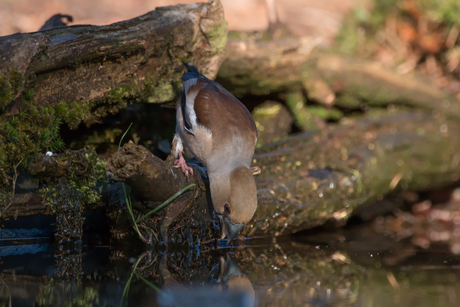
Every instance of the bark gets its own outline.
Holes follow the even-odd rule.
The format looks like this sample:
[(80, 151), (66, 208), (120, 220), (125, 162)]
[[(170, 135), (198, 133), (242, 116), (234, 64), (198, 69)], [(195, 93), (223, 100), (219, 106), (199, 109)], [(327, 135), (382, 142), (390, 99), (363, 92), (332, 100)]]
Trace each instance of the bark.
[[(196, 186), (183, 193), (164, 208), (154, 215), (138, 223), (145, 238), (153, 243), (180, 244), (187, 242), (189, 246), (199, 245), (204, 241), (211, 241), (215, 236), (210, 227), (212, 217), (206, 200), (205, 185), (201, 176), (200, 168), (196, 165), (194, 174), (186, 178), (179, 169), (173, 167), (173, 157), (169, 156), (166, 161), (159, 159), (142, 146), (129, 142), (118, 152), (112, 155), (107, 164), (107, 170), (113, 174), (115, 178), (124, 182), (129, 186), (132, 197), (132, 206), (136, 216), (145, 214), (171, 197), (184, 187), (194, 182)], [(118, 207), (109, 215), (118, 232), (116, 236), (120, 237), (120, 233), (128, 236), (133, 235), (131, 228), (132, 221), (125, 211), (120, 211)], [(126, 208), (126, 203), (122, 207)]]
[(93, 109), (106, 103), (105, 112), (93, 112), (92, 116), (81, 117), (88, 122), (94, 121), (108, 112), (118, 110), (117, 105), (122, 101), (145, 101), (159, 103), (174, 100), (181, 87), (181, 77), (184, 71), (181, 61), (193, 62), (203, 73), (212, 78), (216, 75), (226, 43), (226, 23), (223, 17), (223, 10), (219, 0), (212, 0), (207, 3), (192, 5), (182, 5), (159, 8), (140, 17), (106, 26), (83, 25), (59, 28), (33, 33), (19, 33), (0, 38), (0, 78), (0, 107), (8, 106), (8, 114), (14, 114), (20, 108), (19, 99), (24, 92), (34, 93), (33, 99), (37, 105), (54, 106), (62, 102), (84, 104)]
[(172, 164), (162, 160), (154, 155), (143, 146), (137, 146), (131, 142), (124, 145), (122, 149), (110, 158), (107, 165), (107, 170), (113, 174), (116, 178), (125, 182), (133, 189), (133, 193), (140, 199), (146, 199), (153, 202), (162, 202), (169, 198), (186, 185), (192, 183), (194, 177), (189, 180), (181, 174), (180, 170), (171, 166)]

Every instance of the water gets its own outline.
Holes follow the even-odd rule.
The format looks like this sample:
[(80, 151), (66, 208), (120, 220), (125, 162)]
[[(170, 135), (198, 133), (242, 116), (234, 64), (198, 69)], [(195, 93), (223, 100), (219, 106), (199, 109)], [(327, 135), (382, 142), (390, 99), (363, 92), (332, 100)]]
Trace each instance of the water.
[(344, 231), (329, 233), (314, 233), (306, 235), (263, 240), (248, 241), (245, 247), (212, 249), (207, 251), (149, 250), (142, 246), (75, 246), (71, 248), (57, 248), (46, 242), (0, 247), (1, 268), (0, 306), (13, 306), (259, 306), (458, 306), (460, 302), (460, 258), (452, 254), (446, 245), (437, 245), (425, 250), (411, 244), (409, 239), (398, 241), (375, 233), (368, 227), (360, 227)]

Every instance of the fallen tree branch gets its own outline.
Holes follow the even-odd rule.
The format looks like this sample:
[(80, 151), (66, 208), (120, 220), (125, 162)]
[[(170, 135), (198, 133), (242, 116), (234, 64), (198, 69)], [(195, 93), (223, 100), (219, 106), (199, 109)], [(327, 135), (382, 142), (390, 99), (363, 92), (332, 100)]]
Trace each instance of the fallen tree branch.
[(251, 40), (229, 39), (227, 46), (226, 57), (219, 71), (217, 81), (239, 98), (245, 95), (266, 95), (272, 93), (306, 91), (309, 98), (329, 106), (335, 105), (347, 108), (359, 108), (363, 106), (380, 107), (392, 104), (402, 104), (422, 110), (434, 111), (460, 119), (460, 100), (416, 76), (402, 75), (383, 67), (377, 63), (330, 53), (323, 50), (315, 50), (317, 42), (307, 38), (285, 38), (280, 40), (268, 41), (257, 41)]
[(170, 166), (173, 166), (155, 156), (143, 146), (138, 146), (131, 142), (129, 142), (122, 147), (121, 151), (116, 152), (108, 161), (107, 170), (112, 173), (117, 179), (125, 182), (132, 188), (133, 192), (138, 198), (160, 203), (164, 201), (173, 195), (178, 191), (190, 183), (185, 176), (182, 175), (179, 169)]
[[(409, 189), (416, 190), (429, 188), (459, 180), (460, 168), (460, 136), (456, 133), (460, 128), (459, 123), (415, 112), (411, 113), (388, 114), (374, 119), (367, 119), (336, 126), (331, 126), (322, 131), (312, 132), (291, 137), (286, 140), (259, 148), (254, 157), (254, 164), (259, 166), (263, 171), (256, 178), (259, 205), (253, 220), (243, 230), (244, 236), (274, 236), (291, 233), (321, 225), (331, 219), (345, 222), (355, 208), (372, 201), (394, 190)], [(143, 159), (141, 163), (134, 162), (137, 166), (130, 175), (130, 186), (142, 197), (149, 196), (158, 201), (166, 198), (159, 199), (154, 194), (169, 191), (168, 197), (187, 184), (182, 174), (176, 174), (177, 170), (170, 164), (153, 162), (149, 159)], [(163, 173), (170, 172), (171, 180), (154, 180), (150, 174)], [(130, 160), (128, 153), (119, 152), (112, 157), (112, 161), (119, 159)], [(148, 181), (152, 181), (155, 188), (144, 189)], [(111, 171), (117, 173), (116, 166)], [(118, 171), (123, 172), (123, 167)]]
[(254, 157), (254, 162), (262, 168), (262, 174), (256, 177), (259, 205), (254, 219), (244, 230), (245, 235), (278, 235), (295, 232), (321, 225), (331, 219), (345, 221), (357, 207), (375, 200), (392, 191), (411, 189), (418, 190), (434, 187), (458, 181), (460, 173), (460, 137), (457, 132), (460, 127), (457, 121), (450, 121), (419, 113), (398, 113), (327, 128), (323, 131), (294, 136), (285, 141), (260, 148)]
[(223, 17), (223, 10), (219, 0), (210, 0), (209, 2), (195, 5), (182, 5), (159, 8), (140, 17), (106, 26), (82, 25), (58, 28), (34, 33), (20, 33), (0, 38), (0, 92), (0, 108), (8, 107), (8, 114), (15, 114), (21, 106), (19, 97), (26, 91), (34, 93), (33, 98), (36, 105), (53, 106), (63, 102), (70, 105), (71, 110), (80, 107), (79, 118), (89, 124), (110, 112), (114, 112), (126, 105), (126, 101), (146, 101), (154, 103), (173, 101), (181, 88), (181, 77), (183, 73), (182, 61), (191, 61), (208, 77), (214, 77), (218, 70), (226, 43), (226, 23)]

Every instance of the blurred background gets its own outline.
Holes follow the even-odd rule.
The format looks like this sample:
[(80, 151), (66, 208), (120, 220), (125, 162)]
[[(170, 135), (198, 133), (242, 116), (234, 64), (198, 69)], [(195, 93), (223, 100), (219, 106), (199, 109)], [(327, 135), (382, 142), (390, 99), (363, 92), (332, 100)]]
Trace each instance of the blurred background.
[[(399, 73), (405, 74), (418, 70), (427, 75), (439, 86), (451, 93), (458, 94), (460, 90), (459, 76), (460, 48), (457, 44), (460, 21), (460, 0), (326, 0), (322, 1), (304, 0), (222, 0), (229, 31), (240, 31), (244, 32), (265, 31), (270, 28), (270, 24), (282, 24), (291, 34), (318, 38), (321, 45), (335, 48), (341, 52), (375, 60), (387, 67), (395, 67)], [(37, 32), (51, 16), (58, 13), (71, 15), (74, 19), (70, 25), (82, 24), (105, 25), (129, 19), (146, 13), (160, 6), (195, 3), (195, 0), (151, 0), (115, 1), (103, 0), (99, 1), (73, 0), (60, 1), (56, 0), (0, 0), (0, 36), (8, 35), (18, 32)]]
[[(301, 35), (321, 35), (329, 39), (333, 38), (339, 30), (344, 16), (356, 5), (366, 5), (370, 0), (328, 0), (324, 1), (302, 0), (222, 0), (229, 29), (237, 31), (261, 31), (267, 29), (269, 22), (269, 11), (275, 10), (279, 20), (286, 24), (294, 32)], [(53, 0), (1, 0), (0, 5), (0, 17), (1, 23), (0, 36), (11, 34), (17, 32), (33, 32), (38, 30), (48, 18), (57, 13), (72, 15), (76, 24), (82, 24), (105, 25), (133, 18), (161, 6), (196, 3), (206, 1), (184, 0), (154, 0), (112, 1), (108, 0), (90, 1), (67, 0), (63, 1)]]

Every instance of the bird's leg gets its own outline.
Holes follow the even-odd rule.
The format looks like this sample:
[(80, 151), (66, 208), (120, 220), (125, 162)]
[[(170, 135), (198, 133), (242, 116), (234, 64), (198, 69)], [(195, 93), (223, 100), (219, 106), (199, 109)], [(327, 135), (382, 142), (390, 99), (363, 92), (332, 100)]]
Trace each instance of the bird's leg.
[(186, 176), (188, 179), (189, 171), (192, 176), (193, 174), (193, 168), (192, 168), (187, 165), (185, 160), (182, 154), (182, 150), (178, 150), (178, 154), (179, 158), (174, 161), (174, 167), (176, 168), (180, 168), (182, 171)]
[(182, 171), (186, 176), (188, 178), (189, 171), (193, 176), (193, 169), (187, 165), (184, 158), (182, 153), (183, 149), (183, 144), (181, 139), (179, 135), (177, 133), (174, 137), (172, 147), (172, 152), (175, 158), (174, 165), (175, 168), (180, 168)]

